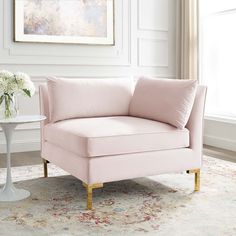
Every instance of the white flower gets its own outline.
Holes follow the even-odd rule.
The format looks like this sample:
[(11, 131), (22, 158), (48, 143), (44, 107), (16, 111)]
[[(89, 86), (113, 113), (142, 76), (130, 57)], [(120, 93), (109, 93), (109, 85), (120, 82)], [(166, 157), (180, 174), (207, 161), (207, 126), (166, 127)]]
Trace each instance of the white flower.
[(18, 84), (18, 87), (24, 95), (31, 97), (34, 95), (35, 91), (35, 87), (29, 76), (26, 74), (21, 72), (17, 72), (15, 75), (15, 79), (17, 84)]
[(22, 89), (29, 91), (30, 97), (32, 97), (34, 95), (35, 91), (35, 87), (32, 81), (30, 79), (29, 81), (25, 81), (24, 88)]
[(0, 73), (0, 78), (3, 79), (7, 79), (13, 77), (13, 73), (10, 72), (6, 70), (1, 70)]
[(24, 74), (20, 73), (16, 73), (14, 76), (15, 81), (20, 91), (21, 89), (22, 91), (25, 82), (24, 78)]
[(21, 93), (26, 96), (32, 97), (34, 95), (35, 91), (35, 87), (30, 78), (27, 74), (20, 72), (16, 72), (18, 73), (14, 74), (8, 71), (4, 70), (0, 71), (0, 93), (3, 94), (7, 94), (12, 96), (13, 94), (17, 93)]
[(15, 77), (17, 80), (30, 81), (30, 77), (26, 74), (22, 72), (17, 72), (15, 75)]
[(35, 92), (35, 87), (30, 78), (27, 74), (20, 72), (18, 72), (15, 74), (5, 70), (1, 70), (3, 71), (0, 71), (0, 105), (4, 104), (5, 105), (4, 110), (4, 118), (8, 118), (12, 116), (11, 108), (10, 110), (11, 103), (14, 103), (14, 95), (20, 93), (21, 93), (26, 96), (31, 97), (32, 97)]
[(4, 70), (3, 70), (1, 71), (0, 72), (0, 92), (3, 93), (12, 94), (16, 92), (17, 92), (18, 88), (16, 83), (14, 81), (14, 74), (8, 71)]

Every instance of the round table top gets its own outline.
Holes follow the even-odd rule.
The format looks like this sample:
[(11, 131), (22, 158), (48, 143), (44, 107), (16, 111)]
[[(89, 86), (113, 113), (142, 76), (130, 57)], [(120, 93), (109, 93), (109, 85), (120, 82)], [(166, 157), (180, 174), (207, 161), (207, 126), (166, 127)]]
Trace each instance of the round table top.
[(30, 123), (42, 121), (46, 119), (46, 117), (41, 115), (28, 115), (24, 116), (17, 116), (13, 118), (4, 119), (0, 119), (0, 124), (17, 124)]

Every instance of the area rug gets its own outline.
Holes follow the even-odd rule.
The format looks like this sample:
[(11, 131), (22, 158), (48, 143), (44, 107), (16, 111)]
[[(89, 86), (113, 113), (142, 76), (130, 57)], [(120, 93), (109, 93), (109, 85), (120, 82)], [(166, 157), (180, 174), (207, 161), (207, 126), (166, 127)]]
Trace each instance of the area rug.
[[(170, 174), (104, 184), (104, 188), (94, 190), (94, 204), (95, 210), (89, 211), (85, 210), (86, 206), (86, 193), (81, 182), (50, 163), (49, 168), (49, 178), (42, 178), (43, 170), (41, 165), (12, 168), (12, 173), (15, 184), (18, 188), (24, 188), (30, 191), (31, 195), (28, 199), (11, 203), (0, 203), (0, 236), (57, 236), (92, 235), (130, 235), (201, 236), (209, 236), (236, 235), (236, 164), (209, 157), (204, 157), (201, 179), (201, 190), (198, 194), (193, 192), (193, 176), (185, 173)], [(4, 184), (5, 169), (0, 169), (0, 185)]]

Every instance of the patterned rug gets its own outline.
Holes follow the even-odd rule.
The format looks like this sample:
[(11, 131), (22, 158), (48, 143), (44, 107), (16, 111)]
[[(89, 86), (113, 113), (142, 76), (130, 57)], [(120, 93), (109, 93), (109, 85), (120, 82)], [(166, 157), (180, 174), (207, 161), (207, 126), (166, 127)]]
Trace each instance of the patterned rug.
[[(204, 156), (204, 163), (202, 171), (202, 187), (200, 193), (193, 193), (193, 176), (184, 173), (163, 175), (147, 178), (142, 178), (105, 184), (104, 188), (94, 190), (94, 204), (95, 210), (91, 211), (85, 210), (86, 204), (86, 193), (81, 182), (53, 165), (49, 164), (49, 178), (42, 178), (42, 165), (12, 168), (12, 174), (17, 187), (28, 189), (32, 193), (28, 199), (12, 203), (0, 203), (0, 236), (47, 236), (102, 235), (138, 235), (189, 236), (209, 236), (236, 235), (236, 164)], [(5, 182), (5, 169), (0, 169), (0, 186)]]

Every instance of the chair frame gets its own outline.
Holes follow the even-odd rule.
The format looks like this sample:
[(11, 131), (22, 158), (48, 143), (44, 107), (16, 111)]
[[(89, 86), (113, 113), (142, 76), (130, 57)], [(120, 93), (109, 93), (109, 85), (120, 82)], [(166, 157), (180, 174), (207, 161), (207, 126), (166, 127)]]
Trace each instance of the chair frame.
[[(82, 157), (79, 156), (44, 140), (44, 128), (49, 122), (50, 113), (49, 113), (47, 89), (46, 85), (42, 85), (39, 87), (40, 97), (40, 106), (41, 114), (49, 118), (45, 121), (41, 122), (41, 156), (43, 160), (44, 177), (48, 177), (48, 163), (51, 162), (55, 164), (82, 181), (87, 193), (87, 209), (89, 210), (93, 209), (93, 189), (102, 188), (104, 183), (126, 179), (128, 179), (150, 175), (155, 175), (164, 173), (179, 172), (185, 171), (189, 174), (194, 174), (194, 191), (200, 191), (200, 171), (202, 160), (202, 146), (203, 120), (206, 92), (206, 87), (202, 86), (199, 86), (191, 114), (188, 122), (186, 126), (190, 133), (190, 146), (187, 148), (174, 149), (151, 152), (120, 155), (108, 156), (96, 158)], [(131, 166), (126, 166), (126, 161), (130, 158), (132, 158), (132, 167), (136, 172), (130, 175), (128, 170)], [(115, 159), (119, 166), (111, 166), (111, 165)], [(145, 160), (147, 164), (144, 169), (142, 165), (139, 165)], [(65, 155), (69, 161), (65, 163), (64, 159)], [(111, 170), (107, 170), (106, 165), (110, 166)], [(88, 172), (83, 173), (84, 169)], [(175, 163), (171, 165), (167, 163)], [(164, 164), (164, 168), (160, 166)]]

